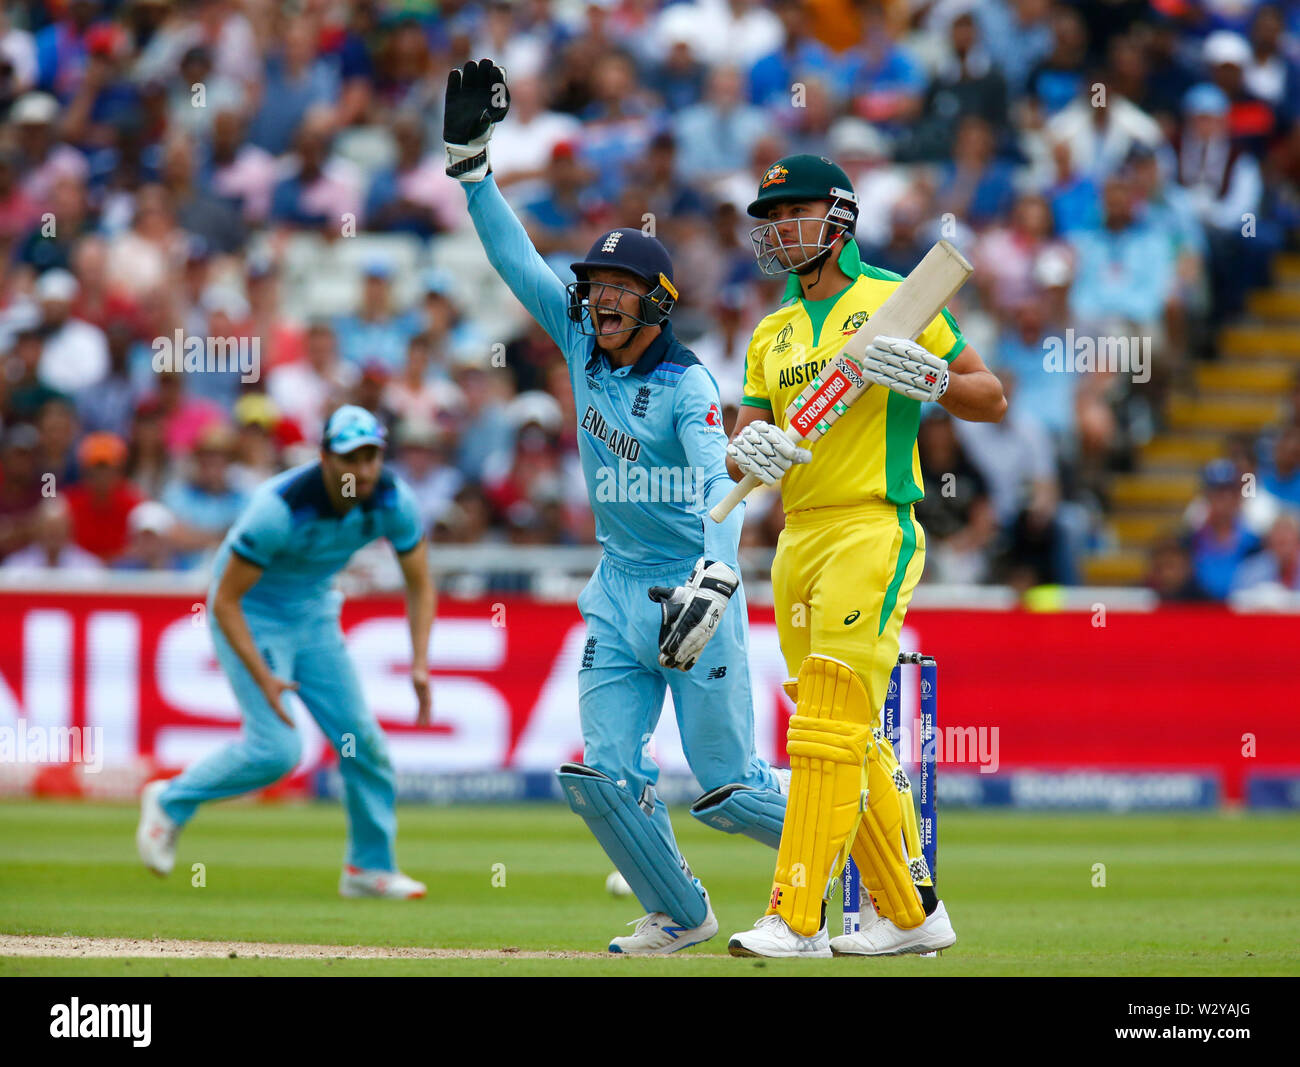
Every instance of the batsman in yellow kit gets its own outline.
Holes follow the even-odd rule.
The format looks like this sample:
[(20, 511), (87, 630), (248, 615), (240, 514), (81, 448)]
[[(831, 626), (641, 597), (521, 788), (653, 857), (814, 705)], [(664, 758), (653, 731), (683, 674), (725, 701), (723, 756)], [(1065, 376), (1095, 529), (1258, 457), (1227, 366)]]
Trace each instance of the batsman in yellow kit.
[[(871, 385), (811, 449), (796, 447), (785, 434), (787, 408), (903, 280), (899, 276), (862, 263), (854, 237), (859, 205), (845, 171), (824, 157), (797, 155), (780, 159), (766, 171), (748, 214), (762, 221), (751, 233), (760, 268), (769, 275), (789, 274), (784, 303), (757, 325), (748, 349), (742, 406), (728, 454), (729, 472), (738, 480), (748, 474), (779, 487), (786, 517), (772, 569), (777, 624), (789, 679), (784, 685), (796, 704), (786, 744), (793, 772), (768, 913), (728, 943), (732, 955), (775, 957), (900, 954), (948, 948), (957, 939), (923, 858), (908, 780), (881, 728), (881, 709), (899, 649), (902, 620), (924, 566), (925, 536), (912, 511), (924, 492), (916, 442), (923, 402), (937, 402), (957, 418), (998, 422), (1007, 408), (1001, 384), (965, 340), (955, 319), (945, 308), (915, 339), (877, 336), (866, 351), (862, 370)], [(850, 853), (877, 912), (857, 933), (828, 938), (824, 905)]]

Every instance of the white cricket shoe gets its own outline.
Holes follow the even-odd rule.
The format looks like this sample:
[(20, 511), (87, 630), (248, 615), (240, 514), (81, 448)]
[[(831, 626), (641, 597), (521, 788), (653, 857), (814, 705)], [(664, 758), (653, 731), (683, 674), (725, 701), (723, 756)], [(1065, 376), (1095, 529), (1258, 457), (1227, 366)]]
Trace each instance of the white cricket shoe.
[(765, 915), (755, 923), (753, 929), (732, 935), (727, 946), (730, 955), (743, 957), (790, 958), (831, 958), (832, 952), (825, 926), (813, 937), (805, 937), (796, 933), (780, 915)]
[(888, 919), (877, 915), (856, 933), (838, 936), (830, 940), (830, 947), (834, 955), (889, 956), (935, 952), (952, 947), (958, 939), (941, 900), (935, 911), (919, 926), (910, 930), (901, 929)]
[(168, 780), (158, 780), (146, 784), (141, 793), (141, 813), (136, 836), (136, 841), (139, 857), (146, 868), (161, 877), (169, 875), (174, 867), (176, 846), (181, 827), (166, 815), (161, 806), (158, 797), (168, 784)]
[(613, 938), (608, 947), (609, 953), (646, 955), (667, 954), (685, 949), (708, 940), (717, 933), (719, 926), (706, 891), (705, 898), (707, 913), (703, 922), (697, 927), (688, 929), (679, 925), (667, 914), (659, 912), (651, 913), (636, 921), (634, 932), (630, 935)]
[(426, 885), (398, 871), (364, 870), (348, 864), (340, 877), (339, 892), (342, 897), (349, 898), (371, 897), (408, 900), (425, 897), (427, 890)]

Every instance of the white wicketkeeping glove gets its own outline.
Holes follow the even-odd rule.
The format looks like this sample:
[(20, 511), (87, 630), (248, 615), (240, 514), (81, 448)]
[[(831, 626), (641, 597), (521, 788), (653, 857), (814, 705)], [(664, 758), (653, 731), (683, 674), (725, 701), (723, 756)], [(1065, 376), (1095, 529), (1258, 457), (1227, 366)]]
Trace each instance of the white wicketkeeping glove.
[(701, 559), (696, 564), (684, 587), (652, 587), (649, 591), (650, 599), (661, 604), (663, 614), (659, 644), (659, 663), (664, 667), (690, 671), (718, 626), (727, 603), (741, 581), (739, 577), (727, 564)]
[(726, 452), (743, 473), (753, 475), (769, 486), (779, 481), (793, 464), (810, 463), (812, 456), (809, 450), (794, 445), (783, 430), (760, 419), (746, 425), (728, 445)]
[(865, 351), (862, 362), (865, 378), (918, 401), (937, 401), (946, 391), (949, 381), (949, 368), (947, 363), (917, 343), (903, 338), (877, 336)]

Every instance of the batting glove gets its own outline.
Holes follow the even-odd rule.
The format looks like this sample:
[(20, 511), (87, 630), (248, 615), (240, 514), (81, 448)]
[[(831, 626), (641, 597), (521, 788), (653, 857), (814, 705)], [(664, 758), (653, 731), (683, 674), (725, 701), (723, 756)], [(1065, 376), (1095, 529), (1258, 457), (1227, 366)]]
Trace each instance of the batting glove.
[(477, 62), (471, 61), (461, 68), (454, 68), (449, 72), (444, 109), (444, 139), (447, 155), (446, 174), (463, 182), (480, 182), (490, 171), (488, 145), (494, 125), (504, 119), (509, 109), (509, 92), (506, 85), (504, 69), (485, 59)]
[(917, 343), (908, 339), (883, 336), (877, 336), (865, 351), (862, 362), (864, 376), (873, 382), (918, 401), (937, 401), (946, 391), (949, 381), (949, 368), (947, 363)]
[(746, 425), (727, 447), (727, 454), (744, 474), (751, 474), (769, 486), (779, 481), (793, 465), (811, 462), (811, 452), (792, 443), (784, 431), (762, 420), (757, 420)]
[(701, 559), (696, 564), (684, 587), (652, 587), (649, 591), (650, 599), (661, 604), (662, 610), (658, 660), (661, 666), (688, 671), (692, 668), (715, 631), (730, 598), (739, 585), (740, 577), (727, 564)]

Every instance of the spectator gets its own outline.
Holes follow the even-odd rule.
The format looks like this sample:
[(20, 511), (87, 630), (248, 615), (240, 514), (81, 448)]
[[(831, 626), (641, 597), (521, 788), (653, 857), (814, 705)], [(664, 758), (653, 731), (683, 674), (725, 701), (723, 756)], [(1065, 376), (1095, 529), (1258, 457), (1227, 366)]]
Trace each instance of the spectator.
[(109, 564), (125, 550), (128, 538), (127, 520), (132, 509), (144, 499), (139, 490), (124, 479), (123, 472), (127, 458), (127, 445), (112, 433), (93, 433), (85, 437), (77, 448), (77, 459), (81, 476), (79, 481), (63, 492), (72, 520), (72, 536), (77, 545)]
[(1038, 287), (1035, 276), (1042, 263), (1053, 257), (1068, 254), (1067, 245), (1056, 239), (1050, 205), (1040, 193), (1026, 192), (1016, 198), (1007, 224), (995, 224), (984, 231), (973, 249), (973, 259), (977, 269), (972, 281), (978, 286), (984, 305), (997, 313), (1010, 312), (1036, 297)]
[(1008, 102), (1006, 82), (983, 43), (974, 11), (963, 11), (951, 21), (949, 48), (927, 89), (921, 122), (911, 136), (905, 139), (906, 147), (900, 154), (903, 158), (938, 161), (947, 158), (960, 121), (969, 114), (984, 120), (994, 130), (1004, 129), (1008, 112)]
[(364, 201), (361, 176), (353, 164), (332, 155), (333, 130), (331, 117), (325, 112), (313, 112), (303, 120), (294, 142), (295, 150), (285, 167), (287, 174), (274, 186), (269, 213), (270, 220), (293, 228), (315, 229), (329, 240), (349, 231), (354, 232), (359, 224)]
[(1209, 241), (1211, 277), (1214, 288), (1214, 319), (1229, 318), (1242, 308), (1246, 287), (1260, 279), (1263, 269), (1262, 258), (1253, 247), (1257, 243), (1243, 234), (1244, 220), (1258, 211), (1262, 189), (1260, 169), (1256, 160), (1231, 138), (1228, 126), (1228, 98), (1217, 86), (1202, 84), (1190, 89), (1185, 99), (1186, 127), (1175, 141), (1177, 182), (1187, 191), (1192, 209), (1205, 229)]
[(924, 479), (925, 498), (915, 505), (915, 514), (927, 536), (927, 580), (942, 583), (981, 583), (989, 580), (998, 536), (998, 525), (983, 476), (962, 450), (955, 432), (953, 419), (942, 408), (936, 408), (921, 421), (918, 437), (918, 447)]
[(134, 213), (130, 229), (109, 240), (108, 270), (131, 297), (141, 302), (156, 300), (161, 296), (183, 262), (190, 243), (177, 225), (169, 195), (160, 185), (144, 185), (134, 197)]
[(448, 378), (431, 373), (431, 338), (426, 334), (417, 334), (408, 342), (406, 359), (401, 374), (388, 383), (385, 398), (385, 405), (399, 420), (438, 425), (448, 421), (459, 399), (459, 392)]
[(540, 183), (548, 168), (558, 144), (576, 144), (581, 135), (582, 126), (573, 116), (547, 109), (545, 84), (537, 74), (517, 77), (510, 71), (511, 106), (508, 115), (494, 130), (492, 141), (492, 165), (497, 184), (516, 201), (527, 200), (539, 195)]
[(574, 145), (562, 142), (554, 147), (544, 180), (539, 187), (539, 194), (524, 205), (521, 215), (537, 249), (544, 257), (557, 256), (564, 260), (580, 254), (587, 232), (604, 214), (605, 206), (592, 182), (592, 174), (580, 163)]
[(58, 571), (77, 574), (94, 575), (104, 568), (100, 558), (76, 544), (71, 540), (72, 517), (69, 504), (59, 497), (43, 500), (36, 508), (30, 544), (7, 555), (2, 565), (7, 574), (38, 574), (43, 572)]
[(430, 532), (448, 516), (462, 483), (461, 477), (449, 460), (446, 434), (432, 422), (415, 417), (400, 422), (396, 435), (396, 454), (393, 461), (394, 468), (411, 488), (416, 498), (424, 531)]
[(801, 0), (775, 0), (774, 11), (781, 23), (784, 39), (777, 48), (758, 59), (749, 70), (748, 79), (749, 100), (753, 104), (778, 114), (790, 105), (793, 87), (825, 76), (833, 67), (833, 54), (810, 34), (805, 10)]
[(1277, 114), (1274, 104), (1255, 95), (1246, 84), (1246, 71), (1253, 65), (1254, 57), (1250, 43), (1239, 34), (1220, 29), (1208, 35), (1204, 42), (1202, 60), (1210, 75), (1210, 81), (1224, 93), (1229, 103), (1226, 118), (1227, 131), (1233, 140), (1257, 157), (1262, 153), (1277, 130)]
[(156, 396), (137, 403), (130, 429), (126, 470), (127, 479), (150, 498), (156, 498), (172, 480), (174, 463), (173, 452), (168, 448), (165, 433), (165, 418), (163, 404)]
[(1125, 163), (1135, 148), (1142, 147), (1153, 153), (1164, 147), (1164, 138), (1159, 124), (1122, 93), (1113, 70), (1099, 71), (1088, 92), (1082, 93), (1050, 120), (1045, 131), (1050, 145), (1063, 147), (1069, 156), (1069, 173), (1084, 172), (1095, 181), (1102, 182)]
[(284, 20), (282, 47), (267, 58), (260, 106), (249, 126), (249, 141), (273, 155), (281, 155), (288, 150), (312, 111), (321, 108), (326, 115), (339, 98), (340, 86), (337, 71), (317, 53), (316, 24), (312, 18), (297, 17)]
[(1062, 5), (1055, 5), (1052, 9), (1050, 21), (1053, 42), (1051, 52), (1028, 74), (1027, 89), (1030, 95), (1049, 117), (1061, 111), (1086, 90), (1087, 38), (1086, 29), (1078, 10)]
[(277, 162), (272, 154), (245, 139), (245, 124), (240, 114), (233, 110), (218, 110), (213, 119), (210, 145), (205, 165), (200, 170), (200, 183), (236, 206), (247, 224), (259, 224), (267, 218), (274, 189), (279, 179)]
[(229, 254), (239, 251), (247, 240), (243, 220), (238, 209), (225, 200), (196, 186), (194, 181), (196, 145), (188, 136), (176, 135), (168, 139), (163, 147), (161, 179), (178, 226), (189, 235), (199, 237), (216, 253)]
[(16, 420), (35, 420), (43, 407), (51, 399), (67, 400), (66, 395), (43, 382), (38, 374), (45, 342), (35, 309), (21, 318), (26, 320), (15, 323), (11, 342), (4, 361), (6, 399), (3, 406), (6, 414)]
[(189, 469), (183, 478), (172, 482), (162, 493), (161, 500), (177, 521), (171, 535), (173, 544), (186, 555), (186, 566), (196, 566), (201, 558), (199, 554), (216, 548), (247, 503), (247, 496), (233, 485), (231, 466), (236, 442), (235, 434), (225, 424), (211, 424), (198, 437), (190, 457)]
[(273, 368), (267, 379), (267, 392), (284, 416), (295, 422), (306, 439), (314, 441), (320, 438), (328, 414), (343, 403), (355, 385), (359, 369), (340, 360), (334, 332), (327, 321), (316, 320), (307, 329), (303, 360), (286, 363)]
[(36, 510), (42, 500), (40, 473), (36, 464), (39, 435), (34, 427), (26, 423), (19, 423), (7, 429), (0, 443), (0, 559), (28, 544), (31, 539)]
[(1013, 199), (1012, 166), (995, 157), (995, 142), (991, 127), (984, 119), (972, 113), (958, 123), (952, 150), (952, 161), (942, 167), (942, 177), (937, 194), (941, 211), (950, 213), (963, 223), (979, 228), (988, 224), (1008, 210)]
[(41, 328), (44, 338), (38, 371), (41, 382), (50, 388), (69, 395), (98, 384), (109, 373), (110, 365), (107, 341), (102, 330), (70, 314), (79, 291), (78, 283), (73, 275), (63, 270), (51, 270), (40, 276), (36, 286), (36, 294), (41, 306)]
[(1180, 539), (1171, 537), (1160, 540), (1151, 551), (1146, 587), (1156, 591), (1162, 603), (1182, 603), (1203, 601), (1211, 599), (1197, 580), (1191, 554), (1187, 545)]
[(1175, 274), (1173, 251), (1160, 234), (1136, 223), (1134, 190), (1129, 179), (1117, 174), (1106, 180), (1103, 192), (1103, 219), (1100, 228), (1076, 231), (1070, 235), (1076, 262), (1070, 298), (1072, 316), (1080, 327), (1103, 333), (1126, 332), (1126, 325), (1114, 330), (1116, 323), (1131, 324), (1145, 335), (1157, 331), (1174, 288)]
[(841, 58), (840, 78), (851, 101), (852, 113), (880, 128), (889, 136), (898, 136), (921, 116), (927, 76), (907, 49), (896, 42), (879, 5), (858, 4), (863, 21), (861, 41)]
[(1271, 455), (1267, 457), (1259, 478), (1259, 487), (1286, 507), (1300, 509), (1300, 423), (1291, 423), (1284, 427), (1273, 442)]
[(102, 379), (77, 391), (74, 397), (81, 426), (88, 432), (107, 431), (124, 438), (128, 435), (136, 400), (135, 389), (131, 381), (128, 363), (133, 336), (131, 327), (119, 318), (109, 324), (104, 336), (108, 355), (108, 372)]
[(169, 539), (175, 525), (172, 515), (163, 504), (147, 500), (137, 505), (130, 513), (128, 520), (129, 541), (126, 550), (114, 563), (114, 570), (165, 572), (184, 569), (182, 557), (173, 548)]
[(90, 172), (85, 157), (74, 148), (56, 139), (56, 122), (59, 112), (59, 102), (45, 92), (31, 92), (20, 97), (9, 111), (8, 120), (15, 128), (23, 192), (37, 204), (49, 203), (56, 181), (67, 178), (78, 185), (84, 184)]
[(1247, 528), (1241, 514), (1242, 487), (1232, 462), (1218, 459), (1205, 467), (1202, 478), (1207, 500), (1205, 521), (1190, 533), (1188, 542), (1197, 581), (1213, 600), (1224, 600), (1232, 588), (1237, 571), (1243, 560), (1260, 548), (1260, 539)]
[(342, 359), (356, 367), (372, 362), (380, 364), (391, 373), (399, 370), (404, 361), (408, 342), (422, 327), (417, 311), (398, 311), (394, 308), (391, 285), (393, 270), (388, 262), (374, 258), (364, 265), (360, 305), (354, 314), (341, 316), (334, 321), (334, 329)]
[[(72, 261), (72, 251), (79, 241), (94, 231), (96, 225), (87, 203), (85, 185), (79, 177), (61, 176), (54, 180), (49, 196), (33, 196), (34, 201), (43, 209), (41, 219), (19, 243), (15, 251), (15, 258), (38, 273), (54, 269), (68, 269)], [(51, 219), (57, 223), (53, 226), (48, 225)]]
[(445, 174), (445, 161), (440, 154), (425, 154), (422, 123), (416, 115), (403, 115), (394, 120), (392, 129), (397, 151), (397, 160), (392, 168), (383, 170), (373, 176), (366, 203), (365, 214), (367, 228), (379, 232), (406, 233), (419, 238), (428, 238), (461, 225), (466, 216), (464, 197), (456, 181)]
[(1237, 570), (1232, 586), (1232, 592), (1255, 591), (1268, 588), (1296, 593), (1300, 591), (1300, 519), (1295, 512), (1284, 512), (1276, 519), (1268, 533), (1263, 550), (1245, 559)]
[(41, 210), (41, 204), (23, 189), (20, 179), (20, 165), (18, 153), (10, 147), (0, 146), (0, 246), (11, 247), (35, 225)]
[[(664, 31), (665, 55), (651, 66), (645, 81), (662, 99), (669, 113), (678, 113), (700, 102), (704, 95), (708, 74), (708, 66), (699, 59), (697, 34), (694, 29), (684, 24), (677, 24)], [(751, 97), (751, 102), (761, 102)], [(751, 94), (754, 86), (751, 79)]]
[(276, 435), (281, 423), (281, 416), (273, 401), (264, 393), (247, 393), (234, 404), (234, 418), (237, 434), (229, 475), (229, 483), (237, 493), (247, 496), (260, 485), (282, 469), (279, 459), (279, 442)]

